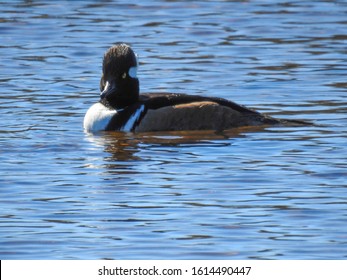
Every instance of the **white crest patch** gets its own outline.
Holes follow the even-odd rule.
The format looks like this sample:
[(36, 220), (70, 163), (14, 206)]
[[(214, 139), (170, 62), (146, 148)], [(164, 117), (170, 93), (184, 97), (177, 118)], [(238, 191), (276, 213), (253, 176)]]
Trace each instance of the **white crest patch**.
[(90, 107), (87, 112), (84, 118), (84, 127), (85, 131), (90, 132), (95, 132), (105, 130), (107, 126), (112, 118), (117, 112), (116, 110), (111, 110), (104, 106), (104, 105), (100, 103), (96, 103)]
[(134, 67), (130, 67), (130, 68), (128, 73), (131, 78), (137, 78), (137, 68), (139, 67), (135, 66)]
[(137, 53), (136, 55), (135, 53), (136, 61), (136, 66), (130, 67), (129, 71), (128, 72), (129, 76), (132, 78), (137, 78), (137, 72), (139, 64), (138, 57)]
[(141, 114), (144, 110), (144, 105), (140, 105), (142, 106), (136, 110), (130, 117), (128, 121), (127, 120), (126, 124), (120, 129), (125, 132), (130, 132), (133, 128), (136, 122), (140, 118)]

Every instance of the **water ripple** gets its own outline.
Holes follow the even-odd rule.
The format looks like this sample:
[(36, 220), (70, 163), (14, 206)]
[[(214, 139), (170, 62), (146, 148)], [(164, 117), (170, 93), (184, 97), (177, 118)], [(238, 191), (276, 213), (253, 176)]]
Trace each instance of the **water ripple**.
[[(346, 227), (347, 222), (346, 177), (346, 75), (347, 55), (345, 47), (347, 6), (345, 1), (277, 1), (257, 3), (242, 1), (146, 1), (132, 4), (122, 0), (104, 2), (74, 1), (66, 5), (61, 2), (25, 1), (2, 3), (0, 11), (0, 66), (1, 102), (0, 153), (1, 227), (0, 256), (5, 259), (343, 259), (347, 258)], [(209, 132), (149, 133), (138, 134), (113, 132), (90, 136), (82, 131), (83, 116), (88, 107), (97, 101), (102, 55), (111, 44), (124, 41), (131, 44), (139, 55), (141, 91), (171, 91), (224, 97), (277, 117), (308, 120), (314, 125), (302, 127), (242, 128), (221, 133)]]

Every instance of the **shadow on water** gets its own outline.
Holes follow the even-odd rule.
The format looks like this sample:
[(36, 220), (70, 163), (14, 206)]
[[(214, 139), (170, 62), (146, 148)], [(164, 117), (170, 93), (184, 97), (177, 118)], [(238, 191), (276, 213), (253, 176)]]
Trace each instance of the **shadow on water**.
[(86, 133), (86, 139), (95, 146), (102, 147), (105, 152), (111, 154), (113, 159), (119, 161), (127, 161), (141, 159), (136, 154), (143, 148), (157, 146), (169, 148), (171, 147), (188, 146), (200, 147), (205, 146), (227, 146), (231, 144), (231, 139), (245, 137), (245, 133), (254, 132), (261, 132), (265, 130), (267, 126), (259, 126), (257, 127), (241, 127), (221, 132), (211, 131), (175, 131), (157, 132), (135, 133), (118, 132), (108, 131), (95, 134)]

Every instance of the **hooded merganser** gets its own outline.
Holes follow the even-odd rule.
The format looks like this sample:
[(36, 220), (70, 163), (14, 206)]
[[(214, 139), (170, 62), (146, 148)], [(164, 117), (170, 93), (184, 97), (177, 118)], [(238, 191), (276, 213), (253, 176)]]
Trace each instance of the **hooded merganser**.
[(116, 44), (106, 51), (103, 60), (103, 71), (100, 83), (100, 101), (89, 108), (84, 119), (84, 129), (88, 132), (94, 132), (106, 130), (111, 131), (140, 132), (163, 131), (204, 130), (215, 130), (219, 131), (242, 126), (252, 126), (281, 124), (286, 121), (276, 119), (265, 115), (222, 98), (172, 93), (163, 93), (139, 94), (139, 81), (137, 77), (138, 60), (136, 55), (127, 44)]

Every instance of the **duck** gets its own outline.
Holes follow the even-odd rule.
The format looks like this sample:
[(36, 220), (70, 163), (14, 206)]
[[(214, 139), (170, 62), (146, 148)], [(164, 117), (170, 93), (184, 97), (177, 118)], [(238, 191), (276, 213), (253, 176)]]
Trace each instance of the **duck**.
[(137, 73), (139, 64), (138, 57), (129, 45), (124, 43), (120, 43), (112, 46), (104, 53), (102, 65), (102, 75), (100, 81), (100, 100), (91, 106), (85, 114), (83, 125), (86, 132), (94, 133), (102, 131), (143, 132), (178, 131), (209, 130), (220, 131), (247, 126), (265, 126), (282, 124), (287, 122), (261, 113), (223, 98), (179, 93), (146, 93), (140, 94), (140, 85)]

